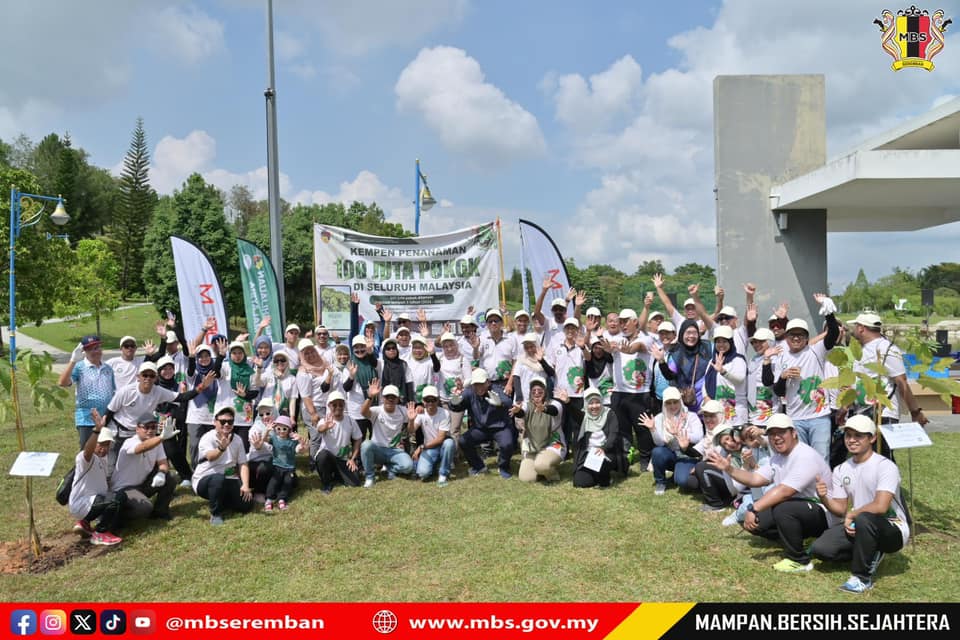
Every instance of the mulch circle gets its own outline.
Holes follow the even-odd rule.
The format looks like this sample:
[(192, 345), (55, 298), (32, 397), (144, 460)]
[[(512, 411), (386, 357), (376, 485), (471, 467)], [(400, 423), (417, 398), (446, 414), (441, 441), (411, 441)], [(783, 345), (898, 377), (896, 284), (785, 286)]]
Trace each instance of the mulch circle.
[(39, 558), (35, 557), (28, 540), (21, 540), (10, 542), (0, 542), (0, 574), (43, 574), (61, 567), (76, 558), (89, 555), (99, 556), (108, 551), (109, 547), (99, 547), (91, 545), (88, 539), (71, 533), (67, 533), (57, 536), (49, 535), (41, 539), (42, 554)]

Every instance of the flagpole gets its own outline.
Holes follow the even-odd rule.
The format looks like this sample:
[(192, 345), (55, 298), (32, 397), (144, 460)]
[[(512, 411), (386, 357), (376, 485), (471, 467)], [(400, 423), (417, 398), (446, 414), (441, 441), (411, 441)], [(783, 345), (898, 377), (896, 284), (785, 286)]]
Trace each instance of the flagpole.
[(529, 312), (530, 308), (526, 265), (525, 264), (523, 231), (522, 224), (520, 227), (520, 234), (521, 248), (520, 261), (522, 293), (522, 307), (524, 310)]
[(314, 247), (314, 253), (312, 261), (312, 289), (313, 301), (314, 323), (314, 328), (320, 325), (318, 301), (318, 296), (316, 272), (316, 255), (315, 257), (316, 247)]
[(415, 205), (415, 235), (419, 236), (420, 214), (420, 174), (421, 176), (419, 159), (416, 159), (415, 166), (415, 197), (414, 201)]
[(496, 220), (496, 226), (498, 242), (498, 246), (500, 270), (500, 272), (501, 305), (505, 307), (506, 305), (504, 270), (503, 249), (502, 244), (501, 221), (499, 215)]

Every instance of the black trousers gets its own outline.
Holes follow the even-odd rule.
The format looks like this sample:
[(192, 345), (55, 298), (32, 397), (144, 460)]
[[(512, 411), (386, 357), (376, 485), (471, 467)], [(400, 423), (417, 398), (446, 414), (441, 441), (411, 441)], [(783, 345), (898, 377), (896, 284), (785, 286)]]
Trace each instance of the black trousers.
[(595, 486), (604, 487), (609, 487), (611, 470), (613, 465), (609, 460), (604, 460), (599, 471), (594, 471), (583, 466), (575, 470), (573, 477), (573, 486), (576, 488), (590, 488)]
[(163, 441), (164, 452), (168, 461), (173, 465), (181, 481), (190, 479), (192, 475), (191, 466), (186, 457), (187, 447), (188, 428), (185, 421), (179, 418), (176, 420), (176, 429), (180, 432), (174, 437)]
[(242, 513), (250, 511), (254, 504), (252, 500), (244, 501), (240, 492), (241, 483), (239, 478), (228, 479), (222, 474), (215, 474), (206, 476), (200, 480), (197, 489), (197, 494), (209, 501), (211, 516), (221, 516), (226, 509)]
[(804, 539), (812, 537), (819, 537), (827, 528), (827, 519), (824, 509), (818, 504), (805, 499), (793, 498), (759, 513), (759, 527), (750, 533), (773, 540), (779, 539), (785, 550), (787, 558), (806, 565), (811, 559), (804, 546)]
[(99, 518), (95, 531), (101, 533), (108, 532), (112, 533), (118, 530), (122, 525), (122, 515), (124, 506), (126, 502), (126, 494), (123, 490), (116, 492), (111, 492), (107, 495), (97, 495), (91, 507), (84, 520), (91, 522)]
[(266, 498), (270, 500), (278, 499), (285, 501), (289, 501), (297, 482), (295, 470), (281, 467), (273, 466), (272, 473), (266, 489)]
[(691, 491), (699, 491), (703, 494), (705, 502), (711, 507), (725, 507), (731, 504), (735, 497), (730, 490), (725, 479), (724, 472), (702, 460), (696, 464), (692, 473), (688, 476), (685, 488)]
[(617, 416), (621, 436), (628, 438), (639, 453), (639, 461), (641, 471), (645, 470), (651, 459), (654, 443), (650, 430), (639, 423), (641, 414), (647, 412), (649, 407), (649, 393), (628, 393), (615, 391), (612, 395), (610, 407)]
[(347, 467), (346, 461), (339, 458), (331, 452), (327, 450), (320, 450), (315, 458), (317, 471), (320, 477), (323, 488), (330, 488), (338, 481), (347, 486), (358, 487), (361, 483), (359, 473), (352, 471)]
[(811, 555), (821, 560), (835, 562), (851, 562), (851, 573), (865, 581), (873, 579), (880, 553), (890, 553), (898, 551), (903, 547), (902, 531), (882, 515), (867, 513), (859, 513), (854, 520), (856, 534), (852, 536), (848, 536), (842, 523), (834, 526), (825, 531), (811, 546)]
[(272, 458), (254, 461), (248, 461), (250, 476), (251, 489), (255, 493), (267, 494), (267, 486), (273, 474)]

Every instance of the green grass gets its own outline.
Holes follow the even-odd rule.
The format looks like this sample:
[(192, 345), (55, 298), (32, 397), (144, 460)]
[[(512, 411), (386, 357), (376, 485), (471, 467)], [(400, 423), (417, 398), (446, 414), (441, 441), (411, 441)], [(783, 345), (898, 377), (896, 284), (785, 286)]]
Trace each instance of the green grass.
[[(634, 476), (608, 490), (573, 490), (568, 463), (563, 464), (563, 484), (530, 486), (495, 476), (467, 478), (463, 466), (447, 488), (407, 480), (381, 481), (371, 490), (338, 488), (328, 497), (318, 492), (318, 479), (301, 470), (301, 486), (287, 513), (266, 516), (259, 510), (242, 517), (228, 517), (224, 528), (210, 528), (206, 503), (180, 488), (173, 503), (172, 523), (142, 522), (125, 529), (123, 545), (105, 552), (83, 556), (45, 575), (0, 575), (0, 598), (9, 601), (488, 601), (849, 601), (851, 597), (836, 590), (849, 574), (848, 566), (818, 564), (809, 575), (780, 575), (770, 568), (781, 557), (779, 547), (720, 524), (721, 515), (699, 513), (699, 501), (670, 489), (664, 497), (653, 496), (651, 475)], [(960, 503), (953, 470), (960, 452), (960, 434), (931, 434), (935, 446), (913, 452), (914, 514), (921, 532), (906, 550), (885, 559), (876, 589), (856, 598), (859, 602), (955, 601), (960, 591)], [(44, 543), (72, 536), (70, 515), (52, 499), (56, 482), (71, 463), (77, 438), (68, 411), (26, 416), (28, 449), (63, 452), (53, 477), (35, 481), (36, 521)], [(23, 539), (27, 529), (22, 480), (4, 475), (0, 523), (0, 541)], [(0, 426), (0, 467), (8, 470), (17, 452), (12, 425)], [(900, 461), (906, 475), (906, 453)]]
[[(101, 336), (105, 349), (119, 349), (120, 339), (126, 335), (133, 335), (141, 344), (148, 339), (157, 343), (159, 339), (155, 329), (155, 324), (161, 317), (152, 305), (147, 305), (116, 311), (109, 315), (101, 317)], [(80, 319), (53, 323), (46, 323), (39, 326), (31, 325), (19, 326), (17, 331), (67, 352), (72, 351), (84, 335), (96, 333), (96, 323), (94, 317), (85, 317)]]

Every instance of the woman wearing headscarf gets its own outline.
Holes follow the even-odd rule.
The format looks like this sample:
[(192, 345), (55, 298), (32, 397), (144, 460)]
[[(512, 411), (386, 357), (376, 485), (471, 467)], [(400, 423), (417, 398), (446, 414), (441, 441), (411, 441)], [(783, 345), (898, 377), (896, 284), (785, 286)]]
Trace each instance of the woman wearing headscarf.
[(378, 376), (381, 388), (391, 385), (396, 386), (400, 393), (399, 402), (404, 405), (415, 400), (413, 381), (412, 373), (406, 361), (399, 356), (399, 346), (395, 338), (388, 338), (382, 344), (382, 351), (378, 365)]
[(548, 402), (546, 380), (541, 376), (534, 376), (529, 382), (529, 392), (526, 402), (516, 403), (509, 412), (523, 426), (520, 430), (521, 461), (518, 476), (521, 482), (536, 482), (538, 476), (543, 476), (549, 483), (559, 479), (558, 467), (566, 456), (566, 443), (562, 429), (561, 409), (557, 402)]
[(255, 386), (260, 389), (258, 401), (268, 398), (272, 400), (277, 416), (286, 415), (295, 421), (295, 413), (296, 401), (299, 395), (295, 376), (291, 374), (288, 354), (284, 351), (280, 351), (269, 358), (270, 366), (256, 360), (253, 361), (256, 366), (256, 373), (253, 379)]
[(704, 399), (717, 399), (724, 407), (723, 421), (734, 427), (746, 425), (748, 416), (747, 397), (747, 364), (744, 356), (737, 352), (733, 331), (729, 326), (719, 325), (714, 328), (713, 336), (714, 346), (714, 356), (706, 373), (704, 385)]
[[(206, 433), (214, 428), (214, 411), (221, 382), (215, 378), (213, 383), (197, 394), (195, 398), (187, 403), (187, 413), (186, 417), (189, 439), (189, 459), (191, 466), (195, 471), (198, 461), (198, 449), (200, 438)], [(188, 388), (197, 388), (206, 374), (212, 371), (218, 379), (222, 370), (223, 356), (218, 354), (214, 360), (213, 350), (210, 345), (201, 344), (196, 347), (194, 356), (190, 360), (190, 365), (188, 369)]]
[(348, 415), (356, 421), (366, 439), (371, 435), (372, 423), (363, 416), (361, 408), (367, 396), (367, 390), (371, 381), (377, 378), (377, 358), (368, 349), (367, 343), (362, 335), (355, 335), (351, 342), (352, 349), (350, 362), (346, 365), (349, 375), (343, 384), (343, 389), (346, 393), (346, 407)]
[[(216, 412), (228, 406), (235, 412), (234, 433), (241, 438), (245, 451), (249, 451), (249, 432), (254, 420), (254, 401), (260, 393), (255, 380), (255, 370), (249, 361), (244, 343), (236, 341), (229, 344), (227, 361), (221, 366), (219, 390), (216, 399)], [(217, 341), (220, 346), (226, 341)]]
[[(573, 484), (577, 488), (587, 488), (595, 486), (605, 487), (610, 486), (610, 474), (613, 469), (625, 474), (628, 467), (622, 444), (622, 438), (618, 421), (614, 411), (603, 405), (601, 393), (595, 387), (589, 387), (584, 394), (585, 411), (580, 411), (574, 406), (565, 404), (565, 409), (573, 412), (573, 418), (581, 424), (576, 443)], [(596, 469), (587, 466), (588, 458), (592, 454), (591, 466), (595, 466), (593, 461), (602, 460)], [(566, 393), (562, 391), (557, 395), (561, 401), (566, 403), (567, 399)]]
[(695, 401), (685, 404), (691, 411), (698, 412), (703, 398), (703, 389), (707, 372), (713, 357), (711, 345), (702, 339), (697, 321), (688, 318), (681, 323), (679, 334), (680, 338), (675, 346), (666, 354), (658, 350), (653, 351), (655, 356), (659, 361), (660, 370), (667, 379), (682, 392), (686, 389), (693, 389), (695, 393)]

